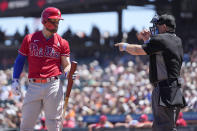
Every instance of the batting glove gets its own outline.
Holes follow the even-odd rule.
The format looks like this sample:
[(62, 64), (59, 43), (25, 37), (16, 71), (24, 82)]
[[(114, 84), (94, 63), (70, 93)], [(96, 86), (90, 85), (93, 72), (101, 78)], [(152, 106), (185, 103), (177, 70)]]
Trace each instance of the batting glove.
[(13, 79), (12, 84), (12, 91), (14, 95), (21, 95), (21, 88), (19, 84), (19, 80), (17, 79)]
[(73, 75), (72, 74), (72, 79), (75, 80), (78, 75), (78, 71), (75, 71)]
[[(73, 75), (72, 76), (72, 80), (75, 80), (78, 75), (78, 71), (75, 71)], [(65, 75), (66, 79), (67, 77), (68, 79), (69, 73), (66, 72)]]

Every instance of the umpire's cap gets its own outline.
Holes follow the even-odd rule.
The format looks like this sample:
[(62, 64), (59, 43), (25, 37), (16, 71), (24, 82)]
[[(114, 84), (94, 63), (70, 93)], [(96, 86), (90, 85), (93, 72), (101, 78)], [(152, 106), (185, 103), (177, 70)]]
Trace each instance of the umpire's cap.
[(159, 16), (159, 19), (156, 24), (160, 25), (165, 24), (165, 25), (170, 27), (174, 29), (176, 28), (176, 25), (174, 16), (166, 14), (162, 14), (164, 15)]

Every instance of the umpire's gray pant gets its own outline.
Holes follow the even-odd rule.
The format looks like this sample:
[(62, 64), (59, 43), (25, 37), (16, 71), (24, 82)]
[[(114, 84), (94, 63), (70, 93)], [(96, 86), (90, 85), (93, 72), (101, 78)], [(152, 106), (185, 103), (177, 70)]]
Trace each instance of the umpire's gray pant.
[(153, 119), (153, 124), (152, 131), (176, 131), (176, 121), (178, 117), (179, 111), (180, 113), (180, 108), (171, 108), (167, 107), (159, 106), (159, 87), (154, 87), (152, 94), (152, 103), (153, 117), (154, 121)]
[(32, 131), (34, 130), (34, 126), (42, 109), (43, 109), (45, 114), (46, 120), (46, 124), (48, 131), (59, 131), (59, 129), (61, 125), (61, 116), (63, 108), (63, 90), (61, 86), (60, 85), (60, 81), (59, 79), (45, 84), (39, 83), (29, 83), (28, 89), (26, 95), (24, 99), (22, 110), (22, 118), (20, 128), (21, 131)]

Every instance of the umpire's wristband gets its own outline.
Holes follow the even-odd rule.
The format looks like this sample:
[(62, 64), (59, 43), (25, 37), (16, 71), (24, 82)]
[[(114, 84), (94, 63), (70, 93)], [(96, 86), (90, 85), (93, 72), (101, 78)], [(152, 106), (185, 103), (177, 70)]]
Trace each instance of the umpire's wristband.
[(123, 46), (122, 44), (123, 51), (127, 51), (126, 50), (128, 43), (123, 43)]

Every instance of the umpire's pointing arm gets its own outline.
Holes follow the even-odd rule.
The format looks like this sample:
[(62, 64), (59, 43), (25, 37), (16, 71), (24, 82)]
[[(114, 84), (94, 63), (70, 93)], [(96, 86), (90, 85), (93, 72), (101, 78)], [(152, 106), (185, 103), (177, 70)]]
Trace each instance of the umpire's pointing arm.
[(131, 54), (132, 55), (147, 55), (143, 48), (142, 49), (142, 45), (133, 44), (123, 43), (119, 43), (115, 44), (116, 48), (118, 46), (120, 51), (125, 51)]

